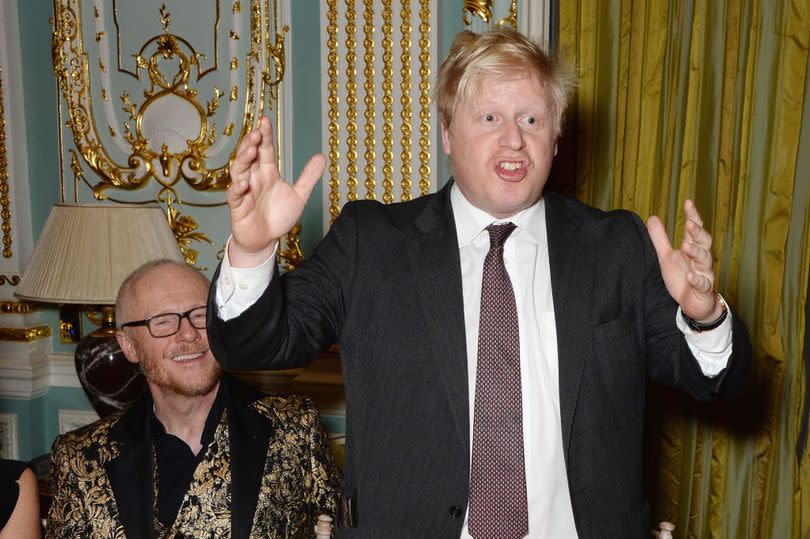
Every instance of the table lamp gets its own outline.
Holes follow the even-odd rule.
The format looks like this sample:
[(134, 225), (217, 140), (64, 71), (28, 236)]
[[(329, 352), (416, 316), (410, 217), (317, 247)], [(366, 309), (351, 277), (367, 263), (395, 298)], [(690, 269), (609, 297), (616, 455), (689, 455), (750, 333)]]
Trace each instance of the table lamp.
[(102, 417), (115, 410), (123, 409), (138, 397), (144, 387), (145, 381), (137, 366), (126, 360), (115, 339), (114, 305), (119, 287), (130, 273), (146, 262), (161, 259), (184, 260), (161, 207), (150, 205), (96, 204), (58, 204), (53, 207), (15, 293), (19, 299), (35, 302), (92, 306), (102, 306), (103, 322), (99, 329), (86, 335), (77, 346), (74, 358), (80, 382), (94, 408)]

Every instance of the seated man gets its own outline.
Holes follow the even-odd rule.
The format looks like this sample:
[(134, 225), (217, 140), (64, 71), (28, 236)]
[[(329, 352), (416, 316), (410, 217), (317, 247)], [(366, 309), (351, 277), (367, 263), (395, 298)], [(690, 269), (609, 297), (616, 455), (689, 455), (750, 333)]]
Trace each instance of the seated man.
[(46, 537), (115, 537), (140, 538), (165, 537), (311, 537), (318, 514), (335, 515), (338, 478), (318, 414), (309, 400), (291, 396), (263, 395), (224, 374), (209, 349), (206, 331), (206, 302), (209, 283), (203, 275), (184, 264), (164, 260), (146, 264), (130, 275), (120, 288), (116, 305), (118, 325), (117, 340), (129, 361), (140, 364), (149, 389), (131, 408), (59, 437), (52, 450), (51, 479), (54, 494)]

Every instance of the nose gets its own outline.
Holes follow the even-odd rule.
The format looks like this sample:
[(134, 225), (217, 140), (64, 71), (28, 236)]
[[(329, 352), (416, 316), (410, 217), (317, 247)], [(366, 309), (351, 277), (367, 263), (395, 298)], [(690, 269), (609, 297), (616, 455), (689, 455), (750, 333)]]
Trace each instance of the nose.
[(176, 335), (178, 340), (189, 341), (193, 341), (199, 338), (199, 333), (201, 330), (194, 327), (191, 323), (188, 317), (180, 317), (180, 325), (178, 331)]
[(503, 125), (499, 141), (501, 146), (514, 150), (522, 149), (525, 144), (522, 131), (517, 122), (513, 121), (506, 121)]

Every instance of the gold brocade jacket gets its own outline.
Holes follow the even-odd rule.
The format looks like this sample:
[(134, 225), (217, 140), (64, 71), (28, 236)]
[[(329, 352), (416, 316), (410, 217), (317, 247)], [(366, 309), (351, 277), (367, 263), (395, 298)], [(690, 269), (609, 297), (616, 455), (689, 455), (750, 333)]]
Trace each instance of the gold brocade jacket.
[(226, 376), (222, 378), (229, 386), (226, 408), (204, 457), (197, 467), (172, 527), (165, 527), (156, 520), (157, 482), (148, 425), (152, 403), (148, 395), (123, 413), (118, 413), (57, 438), (52, 449), (50, 477), (54, 498), (49, 514), (45, 538), (277, 538), (313, 537), (316, 518), (320, 514), (335, 515), (339, 479), (318, 414), (309, 399), (286, 395), (263, 395)]

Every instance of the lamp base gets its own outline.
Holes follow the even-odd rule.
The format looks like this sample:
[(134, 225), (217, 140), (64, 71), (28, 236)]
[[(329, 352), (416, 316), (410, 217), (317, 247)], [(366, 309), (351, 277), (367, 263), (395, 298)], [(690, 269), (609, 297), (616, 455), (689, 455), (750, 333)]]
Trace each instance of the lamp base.
[(98, 335), (89, 334), (82, 339), (77, 346), (74, 357), (75, 365), (79, 380), (92, 405), (101, 418), (116, 411), (125, 409), (141, 395), (146, 386), (146, 381), (138, 366), (128, 361), (116, 341), (114, 334)]

